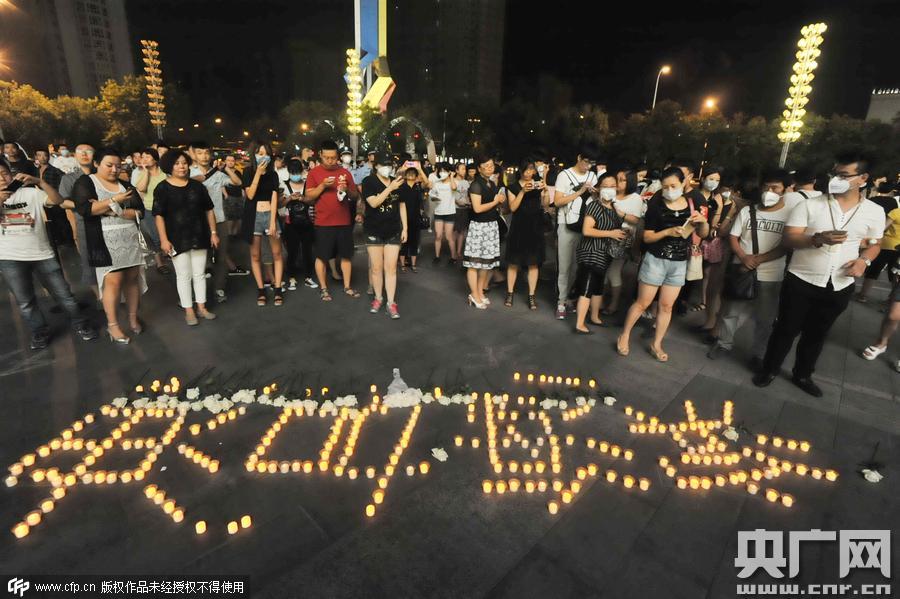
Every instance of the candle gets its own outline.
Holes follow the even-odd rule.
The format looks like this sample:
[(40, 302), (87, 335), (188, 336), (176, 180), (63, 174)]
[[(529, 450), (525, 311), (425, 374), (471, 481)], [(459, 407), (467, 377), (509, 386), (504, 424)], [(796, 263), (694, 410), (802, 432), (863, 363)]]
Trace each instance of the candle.
[(799, 463), (795, 465), (794, 470), (798, 476), (804, 476), (808, 473), (809, 469), (808, 468), (805, 464)]
[(561, 494), (561, 498), (562, 502), (567, 504), (571, 502), (573, 496), (571, 491), (569, 490), (563, 490)]
[(570, 488), (574, 495), (581, 491), (582, 486), (580, 482), (576, 480), (573, 480), (570, 484)]
[(496, 462), (493, 467), (495, 472), (495, 473), (499, 474), (502, 473), (503, 469), (503, 463), (501, 462)]
[[(553, 515), (557, 514), (559, 507), (558, 503), (555, 501), (550, 501), (548, 504), (548, 510), (551, 515)], [(25, 533), (26, 535), (27, 533), (27, 529)]]
[(596, 464), (590, 463), (587, 467), (587, 471), (588, 475), (592, 476), (596, 476), (596, 475), (598, 471), (598, 467)]
[(197, 535), (201, 535), (205, 533), (207, 528), (206, 522), (202, 520), (199, 521), (195, 523), (195, 532)]
[(237, 533), (239, 529), (238, 524), (238, 523), (234, 521), (230, 521), (227, 525), (227, 531), (229, 535), (233, 535)]
[(774, 489), (770, 489), (765, 490), (765, 495), (766, 499), (770, 502), (774, 502), (778, 501), (779, 497), (779, 492)]
[(787, 443), (787, 448), (790, 450), (796, 450), (798, 446), (798, 445), (797, 441), (793, 440), (788, 440)]
[(537, 490), (540, 492), (545, 492), (547, 488), (547, 481), (543, 479), (539, 479), (537, 483)]
[(668, 457), (662, 455), (659, 459), (659, 466), (663, 468), (667, 467), (669, 465), (669, 461)]
[(428, 473), (430, 468), (430, 464), (428, 462), (424, 461), (419, 464), (419, 470), (421, 474), (426, 474)]
[(631, 449), (626, 449), (623, 453), (625, 460), (630, 461), (633, 459), (634, 453)]
[(48, 513), (53, 511), (55, 505), (53, 499), (46, 499), (40, 503), (40, 508), (43, 513)]
[(825, 475), (825, 476), (827, 480), (832, 482), (836, 481), (838, 477), (838, 473), (834, 470), (826, 470)]
[(688, 479), (688, 483), (690, 487), (690, 488), (695, 490), (700, 488), (700, 481), (699, 477), (695, 476), (690, 476)]
[(184, 513), (183, 509), (179, 508), (172, 512), (171, 517), (175, 523), (179, 523), (183, 521), (184, 517)]
[(483, 492), (486, 494), (490, 494), (493, 488), (493, 484), (492, 481), (488, 480), (483, 480), (482, 485)]
[(507, 488), (506, 482), (502, 480), (500, 480), (496, 482), (495, 488), (497, 493), (500, 494), (504, 494)]
[(709, 490), (712, 486), (713, 482), (709, 477), (705, 477), (705, 476), (700, 478), (700, 485), (703, 490)]
[[(29, 534), (29, 525), (24, 522), (20, 522), (13, 527), (12, 532), (16, 538), (23, 538)], [(555, 513), (553, 510), (551, 513)]]
[(349, 479), (354, 480), (357, 478), (358, 474), (358, 469), (354, 467), (347, 470), (347, 474)]
[(508, 481), (508, 487), (510, 492), (517, 492), (521, 485), (520, 481), (515, 478), (513, 478)]
[(623, 484), (625, 487), (630, 489), (634, 486), (635, 480), (632, 476), (628, 475), (626, 475), (623, 479)]
[(378, 478), (377, 483), (379, 487), (379, 488), (384, 489), (387, 487), (388, 483), (388, 478), (384, 476)]
[(29, 512), (26, 517), (25, 522), (31, 527), (38, 525), (41, 521), (42, 517), (42, 513), (36, 509), (35, 511)]
[(619, 456), (621, 452), (621, 448), (620, 447), (616, 445), (612, 445), (610, 448), (610, 453), (613, 457), (617, 457)]
[(617, 473), (613, 470), (608, 470), (606, 473), (606, 477), (607, 481), (611, 483), (615, 481), (617, 477)]
[(455, 445), (459, 447), (462, 446), (463, 442), (463, 437), (461, 436), (456, 436), (454, 439)]
[(755, 483), (751, 482), (747, 484), (747, 489), (748, 493), (752, 494), (756, 494), (759, 490), (759, 486)]
[(680, 489), (686, 489), (688, 486), (688, 481), (683, 477), (678, 477), (676, 481), (677, 487)]
[(766, 435), (758, 434), (756, 440), (757, 440), (757, 444), (761, 445), (765, 445), (768, 439)]
[(666, 467), (666, 475), (670, 477), (674, 477), (677, 471), (677, 470), (674, 466), (670, 465)]
[(249, 528), (252, 524), (252, 520), (250, 515), (243, 515), (240, 520), (240, 524), (241, 528), (245, 529)]
[(779, 437), (773, 437), (772, 440), (772, 445), (775, 447), (781, 447), (783, 444), (783, 439)]
[(375, 505), (371, 504), (367, 504), (365, 511), (366, 516), (370, 518), (374, 517), (376, 510)]
[(474, 448), (478, 448), (480, 443), (479, 439), (477, 437), (473, 437), (471, 440), (471, 446)]
[(723, 487), (727, 482), (726, 476), (719, 474), (718, 473), (715, 477), (715, 482), (716, 486)]
[(803, 441), (799, 443), (799, 447), (802, 452), (807, 452), (810, 450), (811, 446), (809, 442)]
[(413, 465), (410, 465), (406, 466), (406, 474), (409, 476), (413, 476), (415, 473), (415, 468)]
[(793, 506), (794, 500), (793, 496), (792, 496), (788, 494), (783, 494), (781, 497), (781, 501), (783, 505), (784, 506), (789, 508)]
[(165, 492), (161, 490), (157, 490), (153, 496), (153, 500), (156, 505), (162, 505), (165, 500)]
[(526, 480), (524, 484), (525, 491), (528, 493), (533, 493), (535, 489), (535, 485), (534, 481), (530, 480)]
[(821, 479), (823, 474), (821, 470), (818, 468), (812, 468), (810, 473), (813, 478), (817, 480)]
[(370, 466), (366, 468), (366, 477), (370, 479), (374, 478), (375, 474), (375, 468), (371, 466)]
[(542, 473), (545, 471), (546, 465), (543, 461), (539, 460), (535, 462), (534, 467), (536, 472), (538, 473)]
[(639, 487), (642, 491), (646, 491), (650, 488), (650, 483), (649, 479), (645, 478), (640, 478), (639, 481)]
[(170, 499), (171, 500), (166, 500), (163, 504), (163, 511), (167, 514), (171, 514), (174, 510), (176, 506), (174, 501)]

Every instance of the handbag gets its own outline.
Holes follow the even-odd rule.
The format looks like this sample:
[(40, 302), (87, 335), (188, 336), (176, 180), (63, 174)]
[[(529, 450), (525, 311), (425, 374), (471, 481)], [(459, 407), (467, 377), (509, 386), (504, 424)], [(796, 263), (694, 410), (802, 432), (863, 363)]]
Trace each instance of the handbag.
[(700, 245), (702, 256), (706, 262), (716, 264), (721, 262), (724, 257), (724, 243), (721, 237), (717, 236), (712, 239), (703, 240)]
[[(690, 249), (690, 255), (688, 259), (686, 273), (686, 281), (702, 280), (703, 276), (703, 256), (700, 244), (695, 240), (700, 238), (695, 233), (691, 236), (692, 241)], [(687, 198), (692, 215), (694, 211), (694, 205), (691, 199)]]
[(138, 238), (138, 243), (143, 260), (147, 267), (153, 267), (156, 263), (156, 253), (151, 249), (141, 228), (140, 223), (140, 211), (135, 208), (136, 223)]
[[(724, 285), (724, 293), (727, 298), (733, 300), (752, 300), (756, 298), (758, 289), (757, 270), (749, 270), (740, 262), (733, 262), (727, 267)], [(749, 208), (752, 249), (754, 255), (759, 253), (756, 214), (756, 206), (752, 204)]]
[(420, 230), (428, 230), (431, 225), (429, 217), (424, 212), (419, 214), (419, 219), (418, 224)]

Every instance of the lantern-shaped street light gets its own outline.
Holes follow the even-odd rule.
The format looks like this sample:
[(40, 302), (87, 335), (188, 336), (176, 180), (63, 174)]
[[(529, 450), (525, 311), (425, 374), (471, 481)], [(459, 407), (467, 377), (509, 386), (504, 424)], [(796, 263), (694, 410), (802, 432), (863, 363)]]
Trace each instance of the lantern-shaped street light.
[(358, 136), (362, 131), (362, 72), (360, 66), (360, 55), (358, 50), (351, 48), (346, 51), (347, 60), (346, 77), (348, 91), (347, 96), (347, 106), (346, 113), (348, 125), (348, 131), (351, 135), (353, 150), (355, 156), (358, 143)]
[(156, 128), (157, 136), (161, 140), (163, 128), (166, 124), (166, 116), (163, 89), (162, 76), (159, 59), (158, 42), (151, 40), (141, 40), (145, 75), (144, 76), (148, 99), (148, 109), (151, 124)]
[(778, 138), (783, 144), (780, 162), (781, 168), (785, 165), (790, 144), (799, 139), (804, 117), (806, 113), (805, 107), (809, 101), (808, 97), (812, 90), (811, 82), (814, 78), (814, 72), (818, 65), (816, 60), (821, 54), (819, 47), (823, 41), (822, 35), (828, 28), (824, 23), (816, 23), (804, 26), (801, 30), (801, 39), (797, 42), (796, 62), (793, 66), (793, 72), (790, 78), (790, 84), (785, 102), (786, 109), (782, 112), (783, 118)]

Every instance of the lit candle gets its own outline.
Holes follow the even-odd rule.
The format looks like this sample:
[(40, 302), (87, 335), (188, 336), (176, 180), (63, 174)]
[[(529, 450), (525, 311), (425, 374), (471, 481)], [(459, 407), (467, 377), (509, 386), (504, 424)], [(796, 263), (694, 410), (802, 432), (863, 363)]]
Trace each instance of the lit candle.
[(782, 495), (781, 496), (781, 503), (786, 507), (791, 508), (794, 503), (794, 497), (788, 494), (784, 494)]
[(500, 480), (496, 482), (495, 487), (497, 493), (500, 494), (504, 494), (507, 488), (506, 482), (502, 480)]
[(596, 476), (596, 475), (598, 471), (598, 467), (596, 464), (590, 463), (587, 467), (587, 471), (588, 475), (592, 476)]
[(708, 490), (712, 487), (713, 483), (713, 481), (708, 477), (703, 476), (705, 477), (701, 477), (700, 481), (700, 485), (703, 490)]
[(482, 483), (482, 488), (484, 493), (486, 494), (490, 494), (493, 488), (493, 484), (492, 481), (488, 480), (484, 480)]
[(463, 443), (463, 437), (461, 436), (456, 436), (454, 439), (455, 445), (459, 447), (461, 447)]
[(528, 493), (533, 493), (535, 489), (535, 485), (534, 481), (530, 480), (526, 480), (524, 484), (525, 491)]
[(623, 485), (627, 488), (631, 488), (634, 486), (635, 480), (632, 476), (628, 475), (626, 475), (623, 479)]
[(382, 489), (376, 489), (373, 493), (373, 500), (375, 504), (380, 504), (383, 502), (384, 494), (384, 490)]
[(474, 436), (471, 440), (471, 446), (474, 448), (478, 448), (480, 444), (479, 438), (475, 437)]
[(611, 483), (615, 481), (617, 477), (617, 473), (613, 470), (608, 470), (606, 473), (606, 477), (607, 481)]
[(428, 462), (424, 461), (419, 464), (419, 470), (421, 474), (426, 474), (429, 472), (430, 466)]
[(778, 501), (779, 497), (779, 492), (774, 489), (769, 488), (765, 492), (765, 496), (768, 501), (773, 503)]
[(173, 511), (171, 515), (172, 518), (175, 523), (179, 523), (183, 521), (184, 517), (184, 513), (183, 509), (179, 508)]
[[(555, 501), (550, 501), (548, 504), (548, 510), (551, 515), (554, 515), (558, 513), (559, 506), (557, 502)], [(26, 535), (27, 533), (27, 529), (25, 533)]]
[(688, 486), (688, 481), (683, 477), (678, 477), (676, 481), (677, 487), (680, 489), (686, 489)]
[(573, 496), (571, 491), (567, 489), (563, 490), (561, 494), (561, 498), (562, 502), (567, 504), (571, 502)]
[(55, 505), (53, 499), (46, 499), (40, 503), (40, 508), (43, 513), (48, 513), (53, 511)]
[(799, 447), (801, 451), (806, 452), (810, 450), (811, 446), (809, 442), (803, 441), (799, 443)]
[(42, 519), (42, 512), (35, 510), (27, 514), (25, 521), (30, 527), (34, 527), (40, 523)]
[(775, 447), (781, 447), (783, 444), (783, 439), (779, 437), (773, 437), (772, 440), (772, 445)]
[(205, 533), (207, 528), (206, 521), (201, 520), (195, 523), (195, 532), (197, 535), (201, 535)]
[(759, 490), (759, 486), (756, 483), (752, 482), (751, 482), (747, 484), (747, 489), (748, 493), (756, 495)]
[(650, 481), (646, 478), (640, 478), (639, 481), (639, 487), (642, 491), (646, 491), (649, 489), (650, 485)]
[(674, 466), (670, 465), (666, 467), (666, 475), (670, 477), (674, 477), (677, 471), (677, 470)]
[[(29, 525), (24, 522), (20, 522), (13, 527), (12, 532), (16, 538), (23, 538), (29, 534)], [(554, 511), (550, 513), (555, 513)]]
[(240, 520), (240, 524), (241, 528), (245, 529), (249, 528), (252, 524), (252, 520), (250, 515), (243, 515)]
[(517, 478), (513, 478), (508, 481), (508, 487), (511, 493), (512, 492), (517, 492), (520, 486), (520, 482)]
[(688, 483), (690, 487), (690, 488), (695, 490), (700, 488), (700, 478), (696, 476), (690, 476), (688, 479)]
[(227, 525), (227, 531), (229, 535), (233, 535), (237, 533), (239, 529), (238, 523), (235, 521), (230, 521)]
[(817, 480), (821, 479), (823, 474), (821, 470), (818, 468), (812, 468), (810, 472), (811, 476), (815, 479)]
[(374, 516), (376, 512), (376, 508), (375, 505), (371, 504), (367, 504), (365, 511), (366, 516), (370, 518)]
[(838, 477), (838, 473), (834, 470), (826, 470), (825, 475), (825, 476), (827, 480), (832, 482), (836, 481)]

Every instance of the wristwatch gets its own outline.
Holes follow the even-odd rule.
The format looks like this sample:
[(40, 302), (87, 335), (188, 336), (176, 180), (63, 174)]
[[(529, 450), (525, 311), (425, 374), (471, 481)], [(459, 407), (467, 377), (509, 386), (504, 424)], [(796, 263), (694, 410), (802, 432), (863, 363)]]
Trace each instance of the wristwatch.
[(872, 262), (871, 260), (863, 256), (858, 257), (863, 260), (867, 267), (871, 266)]

